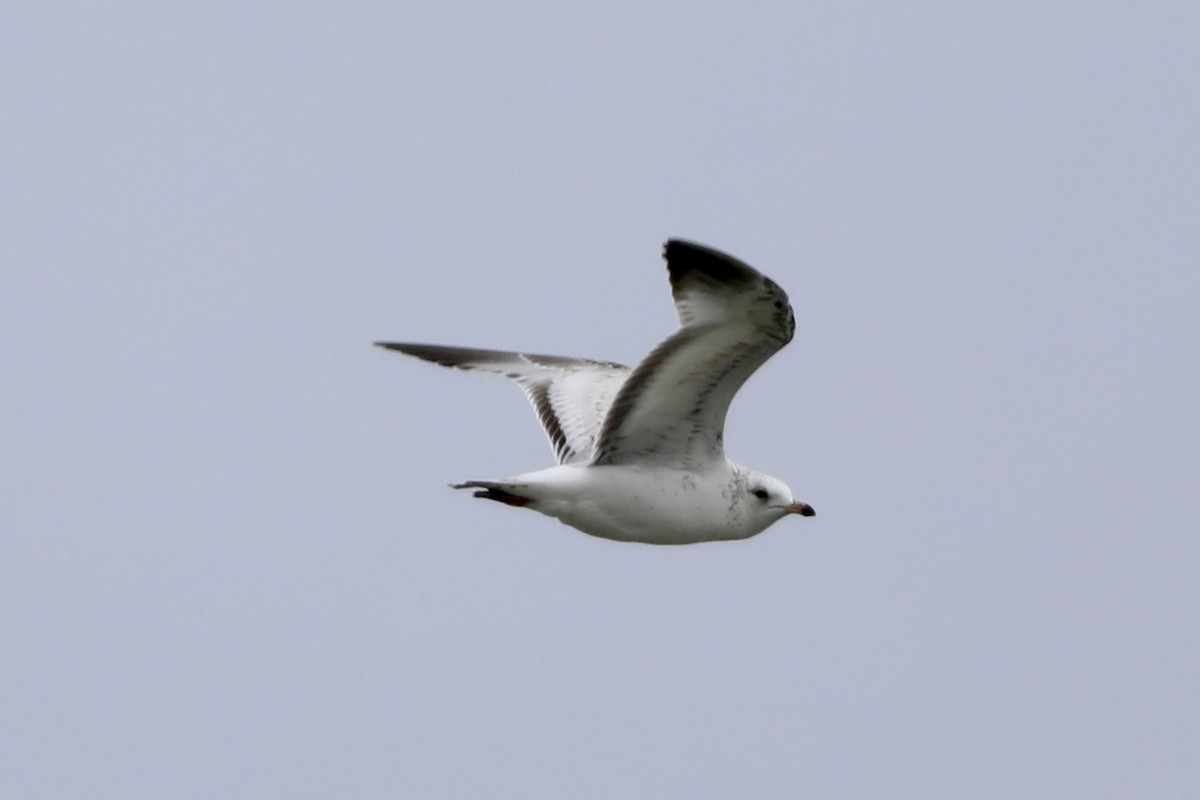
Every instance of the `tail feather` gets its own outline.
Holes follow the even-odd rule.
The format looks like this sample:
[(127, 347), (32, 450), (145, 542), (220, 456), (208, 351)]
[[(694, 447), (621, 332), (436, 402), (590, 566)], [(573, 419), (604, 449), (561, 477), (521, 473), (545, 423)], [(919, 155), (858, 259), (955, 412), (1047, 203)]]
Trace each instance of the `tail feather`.
[(492, 500), (516, 507), (524, 507), (533, 502), (532, 498), (525, 497), (510, 491), (501, 484), (487, 481), (468, 481), (458, 484), (452, 484), (451, 487), (455, 489), (474, 488), (479, 490), (473, 493), (474, 497)]

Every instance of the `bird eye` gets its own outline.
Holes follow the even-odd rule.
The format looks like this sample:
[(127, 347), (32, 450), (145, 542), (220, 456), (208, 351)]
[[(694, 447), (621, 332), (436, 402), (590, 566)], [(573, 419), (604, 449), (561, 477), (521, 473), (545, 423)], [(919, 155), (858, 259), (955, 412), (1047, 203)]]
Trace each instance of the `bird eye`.
[(769, 493), (764, 489), (760, 487), (753, 490), (753, 495), (757, 498), (761, 500), (765, 500), (769, 498)]

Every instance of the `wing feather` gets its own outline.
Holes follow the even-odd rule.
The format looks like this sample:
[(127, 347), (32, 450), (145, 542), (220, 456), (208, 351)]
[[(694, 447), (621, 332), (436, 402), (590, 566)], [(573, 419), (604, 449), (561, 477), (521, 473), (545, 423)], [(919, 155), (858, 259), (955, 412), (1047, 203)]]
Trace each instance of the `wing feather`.
[(613, 400), (630, 372), (628, 367), (613, 362), (516, 352), (413, 343), (377, 342), (378, 346), (404, 353), (451, 368), (497, 374), (513, 380), (524, 390), (542, 425), (559, 464), (590, 460), (603, 421)]
[(723, 424), (731, 401), (748, 377), (794, 336), (794, 316), (786, 294), (778, 285), (742, 262), (713, 249), (673, 239), (663, 249), (681, 328), (642, 360), (619, 389), (604, 420), (595, 449), (592, 464), (656, 463), (695, 470), (724, 457)]

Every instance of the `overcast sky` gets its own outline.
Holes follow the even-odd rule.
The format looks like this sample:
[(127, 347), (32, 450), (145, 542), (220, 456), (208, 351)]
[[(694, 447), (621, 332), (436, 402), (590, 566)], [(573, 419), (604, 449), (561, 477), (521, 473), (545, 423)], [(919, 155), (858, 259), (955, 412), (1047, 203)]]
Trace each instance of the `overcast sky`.
[[(1179, 798), (1200, 795), (1200, 155), (1200, 11), (1190, 3), (213, 3), (9, 4), (0, 36), (0, 525), (0, 796), (15, 798)], [(753, 540), (667, 549), (594, 539), (535, 513), (476, 500), (445, 485), (549, 466), (552, 455), (521, 393), (497, 378), (454, 373), (369, 346), (378, 338), (529, 350), (634, 362), (676, 326), (659, 247), (674, 236), (726, 249), (787, 289), (797, 310), (797, 338), (749, 381), (733, 406), (725, 439), (731, 458), (781, 476), (819, 516), (786, 519)]]

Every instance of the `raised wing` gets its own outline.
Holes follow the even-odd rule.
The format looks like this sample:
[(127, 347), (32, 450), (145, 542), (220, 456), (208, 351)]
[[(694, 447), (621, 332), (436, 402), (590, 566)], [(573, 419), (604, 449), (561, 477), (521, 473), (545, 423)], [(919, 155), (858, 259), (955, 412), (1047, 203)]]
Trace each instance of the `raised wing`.
[(448, 367), (498, 374), (516, 382), (525, 392), (536, 412), (560, 464), (590, 460), (603, 421), (621, 386), (630, 374), (628, 367), (612, 362), (544, 355), (410, 343), (376, 342), (378, 346), (394, 350)]
[(654, 463), (694, 470), (724, 458), (723, 427), (730, 402), (749, 376), (794, 336), (794, 316), (786, 294), (779, 286), (747, 265), (716, 250), (673, 239), (663, 249), (681, 328), (644, 358), (621, 387), (603, 423), (593, 459), (594, 464)]

